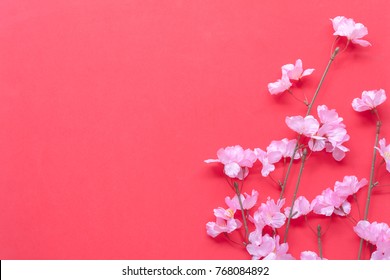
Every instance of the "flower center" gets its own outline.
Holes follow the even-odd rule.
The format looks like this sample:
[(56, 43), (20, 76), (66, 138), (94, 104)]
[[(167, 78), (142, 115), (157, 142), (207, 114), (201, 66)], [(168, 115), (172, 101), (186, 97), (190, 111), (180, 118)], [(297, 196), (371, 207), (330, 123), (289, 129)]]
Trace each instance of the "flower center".
[(390, 160), (390, 151), (386, 151), (385, 153), (384, 151), (384, 156), (385, 160)]
[(225, 215), (230, 218), (233, 218), (234, 216), (234, 211), (233, 210), (229, 208), (229, 209), (226, 210)]

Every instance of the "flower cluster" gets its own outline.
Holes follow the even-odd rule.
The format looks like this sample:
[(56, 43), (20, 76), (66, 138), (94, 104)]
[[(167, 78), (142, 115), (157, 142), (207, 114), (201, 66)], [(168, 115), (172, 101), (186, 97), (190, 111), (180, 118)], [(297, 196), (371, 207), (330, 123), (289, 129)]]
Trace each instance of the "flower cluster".
[(305, 196), (300, 196), (296, 199), (292, 211), (290, 207), (286, 207), (284, 211), (288, 218), (291, 212), (291, 219), (296, 219), (302, 216), (308, 215), (311, 212), (321, 215), (330, 216), (333, 214), (344, 216), (350, 213), (351, 209), (351, 204), (347, 200), (350, 196), (355, 194), (369, 182), (364, 178), (359, 181), (356, 176), (345, 176), (342, 182), (336, 181), (334, 189), (328, 188), (324, 190), (320, 195), (316, 196), (310, 203)]
[(297, 139), (290, 140), (286, 138), (281, 139), (283, 140), (276, 140), (271, 142), (265, 151), (260, 148), (254, 148), (254, 152), (261, 163), (262, 167), (261, 173), (263, 177), (267, 177), (271, 172), (275, 170), (275, 166), (274, 164), (278, 162), (282, 159), (291, 158), (294, 156), (294, 159), (299, 159), (301, 155), (300, 152), (294, 154), (295, 146), (296, 148), (297, 143)]
[(344, 216), (349, 214), (351, 210), (351, 204), (347, 200), (348, 197), (358, 192), (358, 190), (367, 185), (368, 181), (364, 178), (358, 182), (357, 176), (345, 176), (343, 182), (336, 181), (335, 185), (333, 190), (329, 188), (326, 189), (311, 202), (311, 208), (314, 213), (327, 216), (334, 214), (341, 216)]
[[(223, 164), (223, 172), (229, 178), (228, 183), (235, 193), (235, 197), (225, 197), (226, 208), (219, 207), (214, 209), (215, 221), (206, 223), (207, 234), (214, 238), (222, 234), (232, 241), (228, 234), (238, 230), (243, 242), (235, 242), (242, 244), (253, 260), (289, 260), (296, 259), (288, 252), (289, 246), (287, 241), (289, 228), (293, 220), (304, 216), (306, 223), (310, 217), (315, 215), (348, 217), (352, 221), (356, 221), (351, 214), (351, 196), (355, 196), (362, 187), (368, 186), (364, 219), (357, 223), (354, 230), (359, 237), (376, 246), (376, 251), (372, 253), (371, 259), (390, 259), (390, 230), (387, 224), (367, 221), (371, 190), (378, 185), (374, 172), (376, 152), (382, 157), (388, 171), (390, 172), (390, 144), (386, 146), (386, 138), (379, 138), (381, 124), (378, 107), (387, 100), (385, 89), (363, 91), (360, 97), (351, 102), (353, 110), (358, 112), (371, 111), (377, 119), (376, 140), (373, 150), (374, 156), (371, 164), (370, 181), (364, 178), (360, 179), (353, 175), (344, 176), (342, 181), (336, 181), (333, 188), (327, 188), (310, 201), (303, 195), (298, 195), (299, 186), (305, 163), (313, 152), (324, 151), (331, 154), (336, 161), (342, 161), (349, 150), (344, 144), (350, 139), (343, 119), (335, 109), (331, 109), (324, 105), (317, 106), (317, 117), (310, 113), (323, 81), (335, 57), (340, 51), (336, 46), (317, 89), (310, 103), (306, 99), (303, 103), (307, 106), (306, 114), (285, 117), (285, 124), (297, 134), (295, 139), (283, 138), (279, 140), (274, 140), (265, 148), (244, 149), (238, 145), (219, 149), (217, 153), (218, 159), (207, 159), (206, 163), (217, 162)], [(271, 177), (281, 190), (279, 199), (275, 201), (269, 197), (256, 208), (259, 194), (255, 189), (250, 194), (242, 193), (243, 182), (257, 161), (261, 164), (261, 176), (266, 177), (277, 168), (279, 162), (288, 163), (287, 171), (283, 170), (283, 180), (278, 182)], [(347, 39), (345, 50), (350, 43), (366, 47), (372, 45), (362, 38), (369, 33), (364, 25), (344, 16), (337, 16), (331, 20), (336, 38), (332, 46), (343, 36)], [(298, 59), (294, 64), (286, 64), (281, 67), (282, 76), (278, 81), (267, 84), (270, 95), (277, 95), (286, 91), (292, 94), (291, 87), (303, 78), (312, 74), (314, 69), (303, 69), (302, 60)], [(296, 161), (300, 161), (300, 168), (291, 204), (284, 208), (286, 201), (284, 191), (290, 175), (290, 171)], [(318, 224), (316, 236), (319, 248), (319, 254), (311, 251), (302, 251), (299, 256), (301, 260), (323, 260), (321, 244), (321, 226)], [(284, 228), (284, 235), (279, 232)], [(361, 246), (359, 250), (359, 259), (361, 251)]]
[(286, 117), (286, 123), (289, 128), (301, 135), (303, 135), (309, 138), (308, 146), (313, 152), (325, 150), (330, 153), (331, 153), (335, 160), (340, 161), (345, 157), (345, 152), (350, 150), (342, 144), (350, 139), (343, 122), (343, 118), (339, 117), (335, 109), (330, 109), (325, 105), (321, 105), (317, 107), (317, 111), (320, 122), (311, 115), (305, 117), (299, 116)]

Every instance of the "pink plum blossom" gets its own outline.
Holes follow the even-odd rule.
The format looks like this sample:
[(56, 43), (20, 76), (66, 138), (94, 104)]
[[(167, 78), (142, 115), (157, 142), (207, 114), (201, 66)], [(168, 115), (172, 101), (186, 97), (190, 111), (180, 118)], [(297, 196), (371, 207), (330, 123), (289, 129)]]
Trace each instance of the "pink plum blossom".
[(363, 187), (368, 184), (368, 180), (364, 178), (361, 180), (359, 182), (356, 176), (345, 176), (343, 180), (343, 182), (337, 181), (336, 182), (334, 187), (334, 191), (336, 195), (342, 199), (347, 199), (347, 197), (356, 193)]
[(371, 256), (371, 260), (390, 260), (390, 241), (378, 241), (377, 246), (377, 250), (373, 252)]
[(354, 194), (358, 191), (368, 183), (367, 179), (363, 178), (359, 182), (356, 176), (345, 176), (342, 182), (336, 181), (334, 186), (334, 190), (327, 188), (311, 202), (311, 208), (314, 213), (329, 216), (333, 214), (344, 216), (349, 214), (351, 210), (351, 204), (346, 200), (349, 196)]
[(385, 101), (387, 97), (386, 96), (385, 90), (381, 89), (377, 90), (362, 91), (362, 97), (353, 99), (352, 104), (353, 109), (358, 112), (361, 112), (374, 109)]
[(334, 125), (336, 126), (341, 124), (343, 120), (343, 118), (339, 117), (339, 116), (335, 109), (330, 109), (325, 105), (319, 105), (317, 108), (317, 113), (321, 123), (324, 124), (330, 125)]
[[(276, 141), (272, 141), (268, 147), (267, 148), (267, 152), (268, 154), (274, 152), (280, 152), (281, 156), (284, 158), (290, 157), (291, 158), (294, 152), (295, 147), (297, 143), (296, 139), (289, 140), (285, 137), (284, 139)], [(294, 159), (298, 159), (301, 157), (301, 153), (299, 151), (295, 153)]]
[(341, 202), (343, 203), (338, 207), (335, 207), (334, 212), (334, 214), (341, 216), (345, 216), (349, 214), (351, 211), (351, 206), (350, 202), (346, 201)]
[(281, 214), (281, 209), (285, 202), (285, 199), (279, 200), (278, 200), (276, 204), (275, 201), (269, 197), (268, 198), (266, 203), (262, 203), (261, 205), (255, 213), (253, 219), (256, 221), (262, 220), (263, 224), (273, 227), (271, 228), (279, 228), (283, 226), (286, 220), (286, 216), (282, 213)]
[(263, 260), (294, 260), (294, 257), (290, 254), (287, 253), (289, 247), (287, 243), (285, 243), (279, 244), (280, 240), (280, 236), (278, 235), (277, 234), (274, 238), (274, 249), (266, 256), (265, 256)]
[(338, 215), (343, 216), (350, 213), (351, 207), (349, 202), (345, 201), (345, 199), (341, 198), (331, 189), (327, 188), (311, 202), (311, 208), (314, 213), (327, 216), (331, 216), (334, 213)]
[(268, 85), (268, 89), (270, 93), (270, 94), (275, 95), (282, 93), (289, 89), (292, 85), (292, 84), (289, 79), (287, 72), (283, 71), (282, 70), (282, 75), (281, 79), (277, 80), (276, 82), (270, 83)]
[[(303, 196), (299, 196), (295, 201), (292, 213), (293, 216), (290, 218), (295, 219), (301, 216), (307, 215), (311, 210), (310, 206), (310, 202)], [(286, 217), (289, 217), (291, 207), (286, 207), (284, 212)]]
[(313, 151), (320, 151), (324, 149), (328, 152), (331, 153), (335, 160), (340, 161), (345, 157), (345, 152), (350, 150), (343, 145), (350, 138), (345, 128), (345, 124), (342, 122), (343, 118), (339, 117), (337, 113), (334, 109), (330, 109), (325, 105), (321, 105), (317, 107), (317, 111), (321, 124), (316, 134), (311, 136), (308, 144), (309, 148)]
[(360, 39), (369, 33), (367, 29), (363, 24), (359, 23), (355, 23), (353, 19), (349, 18), (345, 18), (344, 16), (338, 16), (333, 19), (331, 19), (335, 33), (334, 31), (333, 35), (346, 37), (349, 41), (353, 42), (352, 43), (360, 45), (364, 47), (371, 46), (371, 45), (368, 41)]
[[(252, 190), (252, 194), (250, 195), (246, 193), (242, 194), (240, 194), (241, 201), (243, 206), (243, 209), (249, 210), (250, 209), (256, 204), (258, 197), (258, 193), (256, 190)], [(226, 204), (231, 208), (234, 209), (239, 209), (240, 211), (240, 205), (237, 194), (231, 199), (230, 197), (226, 197), (225, 200)]]
[(281, 152), (277, 151), (272, 151), (268, 153), (260, 148), (256, 148), (255, 147), (254, 152), (257, 157), (257, 159), (261, 162), (263, 167), (262, 168), (261, 172), (263, 177), (267, 177), (268, 176), (270, 172), (274, 171), (275, 169), (274, 163), (278, 162), (281, 158), (282, 156)]
[(375, 147), (378, 151), (379, 153), (383, 158), (385, 160), (386, 166), (387, 171), (390, 172), (390, 144), (386, 146), (386, 140), (385, 138), (381, 138), (383, 139), (379, 140), (379, 147)]
[(353, 229), (358, 236), (363, 239), (375, 245), (376, 245), (376, 251), (373, 252), (371, 256), (371, 260), (390, 260), (390, 230), (389, 226), (385, 223), (372, 222), (372, 223), (365, 220), (360, 220), (357, 224)]
[(285, 121), (288, 127), (294, 131), (300, 134), (302, 134), (308, 137), (310, 137), (315, 134), (316, 134), (319, 128), (319, 122), (312, 116), (310, 115), (305, 117), (299, 116), (286, 117)]
[(257, 158), (255, 154), (252, 150), (248, 149), (244, 150), (241, 146), (237, 145), (235, 146), (231, 146), (224, 148), (219, 149), (217, 152), (218, 159), (211, 159), (205, 160), (206, 163), (219, 162), (224, 164), (224, 172), (228, 177), (233, 178), (237, 178), (243, 180), (248, 174), (248, 167), (252, 167)]
[(240, 228), (242, 224), (239, 220), (234, 218), (234, 215), (236, 211), (236, 209), (232, 208), (225, 209), (221, 207), (214, 209), (214, 214), (216, 217), (216, 222), (208, 222), (206, 225), (207, 234), (213, 237), (215, 237), (222, 233), (227, 232), (225, 233), (230, 233), (237, 229), (238, 228)]
[(297, 59), (295, 65), (293, 64), (287, 64), (283, 66), (282, 67), (282, 72), (284, 71), (286, 72), (289, 79), (292, 80), (300, 80), (302, 77), (310, 75), (315, 70), (313, 69), (309, 69), (303, 70), (302, 64), (302, 60), (301, 59)]
[(389, 226), (385, 223), (381, 223), (375, 222), (371, 223), (365, 220), (362, 220), (357, 223), (357, 225), (353, 228), (356, 234), (361, 238), (375, 245), (379, 242), (389, 242), (390, 240), (390, 231)]
[(295, 259), (291, 256), (292, 255), (287, 253), (288, 249), (288, 243), (279, 244), (280, 238), (277, 234), (274, 238), (267, 234), (266, 233), (263, 237), (260, 231), (256, 230), (256, 231), (250, 233), (249, 238), (249, 243), (246, 248), (248, 252), (252, 257), (252, 259), (256, 260), (262, 258), (265, 260), (291, 260)]
[(301, 251), (300, 258), (302, 260), (327, 260), (324, 258), (322, 258), (318, 256), (315, 252), (311, 251), (303, 251), (302, 253)]
[(270, 235), (266, 234), (263, 236), (261, 231), (257, 230), (254, 230), (256, 231), (250, 233), (248, 238), (250, 243), (246, 246), (246, 248), (248, 252), (252, 257), (252, 259), (257, 260), (266, 256), (272, 252), (275, 248), (275, 241)]

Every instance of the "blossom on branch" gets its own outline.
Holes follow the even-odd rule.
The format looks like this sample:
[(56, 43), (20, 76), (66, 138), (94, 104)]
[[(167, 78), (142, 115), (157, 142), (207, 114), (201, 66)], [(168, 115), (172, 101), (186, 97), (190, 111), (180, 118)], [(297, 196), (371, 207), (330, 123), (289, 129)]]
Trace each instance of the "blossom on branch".
[(376, 246), (376, 251), (373, 252), (371, 256), (371, 260), (390, 260), (390, 230), (389, 226), (385, 223), (372, 222), (371, 223), (366, 220), (360, 220), (357, 224), (353, 229), (358, 236)]
[(321, 105), (317, 107), (317, 111), (321, 124), (316, 134), (311, 136), (308, 144), (309, 148), (313, 151), (322, 151), (324, 148), (327, 152), (331, 153), (335, 160), (340, 161), (345, 157), (345, 152), (350, 151), (343, 144), (350, 139), (345, 128), (345, 124), (342, 122), (343, 120), (334, 109), (330, 109), (325, 105)]
[(361, 180), (359, 182), (356, 176), (345, 176), (342, 182), (338, 181), (335, 182), (334, 189), (335, 194), (339, 197), (343, 199), (347, 199), (350, 196), (358, 192), (360, 189), (368, 184), (368, 180), (364, 178)]
[(345, 37), (352, 43), (360, 45), (364, 47), (371, 46), (371, 45), (368, 41), (360, 39), (363, 37), (367, 35), (368, 34), (368, 30), (367, 29), (364, 25), (360, 23), (355, 23), (354, 19), (343, 17), (345, 16), (337, 16), (331, 20), (335, 31), (333, 35)]
[(292, 85), (288, 77), (288, 74), (284, 71), (282, 71), (282, 77), (275, 82), (271, 83), (268, 84), (268, 89), (270, 93), (270, 94), (275, 95), (282, 93), (289, 89)]
[(353, 109), (358, 112), (361, 112), (374, 109), (381, 104), (387, 99), (385, 90), (381, 89), (377, 90), (362, 91), (362, 97), (353, 99), (352, 104)]
[(225, 209), (221, 207), (216, 208), (218, 209), (214, 209), (214, 214), (216, 217), (216, 222), (208, 222), (206, 225), (207, 234), (213, 237), (215, 237), (222, 233), (230, 233), (239, 228), (243, 225), (242, 224), (239, 220), (234, 218), (234, 213), (235, 215), (236, 210), (235, 208), (231, 208)]
[(311, 203), (311, 208), (314, 213), (327, 216), (331, 216), (333, 214), (344, 216), (350, 213), (351, 207), (349, 202), (341, 198), (331, 189), (327, 188), (319, 195), (315, 197)]
[[(241, 201), (243, 206), (243, 209), (249, 210), (250, 209), (256, 204), (258, 197), (258, 193), (256, 190), (252, 190), (252, 194), (250, 195), (246, 193), (242, 194), (240, 194)], [(239, 200), (237, 195), (236, 195), (231, 199), (230, 197), (226, 197), (225, 199), (225, 203), (231, 208), (240, 210), (240, 205)]]
[(281, 209), (285, 203), (285, 199), (279, 200), (278, 200), (276, 204), (275, 201), (269, 197), (268, 196), (267, 202), (262, 204), (254, 214), (253, 219), (256, 222), (261, 223), (261, 222), (265, 225), (271, 226), (273, 228), (279, 228), (283, 226), (286, 220), (286, 216), (282, 213), (281, 214)]
[(318, 121), (312, 116), (310, 115), (305, 117), (299, 116), (286, 117), (285, 121), (288, 127), (299, 134), (302, 134), (308, 137), (310, 137), (317, 133), (317, 132), (319, 128), (319, 124)]
[(301, 251), (300, 258), (302, 260), (327, 260), (327, 259), (319, 257), (315, 252), (311, 251), (303, 251), (302, 253)]
[(349, 196), (354, 194), (368, 183), (367, 179), (363, 178), (359, 182), (356, 176), (345, 176), (342, 182), (336, 181), (334, 186), (334, 190), (327, 188), (311, 202), (311, 208), (314, 213), (327, 216), (334, 214), (341, 216), (344, 216), (349, 214), (351, 210), (351, 204), (346, 200)]
[(288, 64), (284, 65), (281, 67), (282, 73), (282, 77), (275, 82), (269, 83), (268, 85), (268, 89), (271, 95), (277, 95), (286, 91), (290, 89), (293, 85), (292, 81), (298, 81), (303, 77), (310, 75), (315, 70), (313, 69), (309, 69), (303, 70), (302, 64), (302, 60), (301, 59), (297, 59), (294, 66), (294, 64)]
[(302, 64), (302, 60), (301, 59), (297, 59), (295, 65), (293, 64), (287, 64), (283, 66), (282, 67), (282, 71), (284, 71), (286, 72), (289, 79), (292, 80), (300, 80), (302, 77), (310, 75), (316, 69), (309, 69), (303, 70)]
[(224, 172), (228, 177), (232, 178), (236, 178), (242, 180), (247, 176), (249, 172), (248, 167), (252, 167), (257, 158), (255, 154), (252, 150), (248, 149), (244, 150), (241, 146), (237, 145), (235, 146), (231, 146), (224, 148), (219, 149), (217, 152), (218, 159), (211, 159), (205, 160), (206, 163), (219, 162), (224, 164)]
[(390, 241), (390, 231), (389, 227), (386, 223), (382, 223), (374, 222), (371, 223), (365, 220), (362, 220), (357, 223), (357, 225), (353, 228), (356, 234), (361, 238), (375, 245), (378, 243), (376, 242)]
[[(269, 154), (273, 152), (279, 152), (283, 158), (291, 158), (293, 155), (295, 147), (296, 147), (297, 141), (296, 139), (289, 140), (286, 138), (281, 139), (283, 140), (271, 141), (271, 142), (269, 146), (267, 148), (267, 153)], [(295, 153), (294, 159), (299, 159), (301, 156), (301, 151), (300, 153), (299, 151)]]
[(263, 167), (262, 168), (261, 173), (263, 177), (267, 177), (268, 176), (270, 172), (274, 171), (275, 169), (274, 163), (278, 162), (281, 158), (282, 157), (282, 153), (278, 151), (275, 151), (267, 152), (259, 148), (254, 148), (254, 152), (257, 157), (257, 159), (261, 162)]
[[(303, 196), (300, 196), (295, 200), (291, 218), (294, 219), (298, 218), (298, 217), (307, 215), (310, 211), (311, 212), (310, 202)], [(287, 218), (290, 214), (291, 207), (286, 207), (284, 212)]]
[(383, 158), (386, 164), (386, 168), (389, 173), (390, 171), (390, 144), (386, 146), (386, 140), (385, 138), (381, 138), (383, 139), (379, 140), (379, 147), (375, 147), (378, 151), (379, 153)]
[(280, 236), (278, 235), (272, 237), (268, 234), (262, 235), (262, 232), (257, 230), (249, 234), (249, 239), (250, 243), (246, 247), (247, 251), (252, 257), (252, 259), (257, 260), (261, 258), (264, 260), (294, 260), (291, 254), (287, 254), (288, 248), (288, 244), (284, 243), (280, 244)]

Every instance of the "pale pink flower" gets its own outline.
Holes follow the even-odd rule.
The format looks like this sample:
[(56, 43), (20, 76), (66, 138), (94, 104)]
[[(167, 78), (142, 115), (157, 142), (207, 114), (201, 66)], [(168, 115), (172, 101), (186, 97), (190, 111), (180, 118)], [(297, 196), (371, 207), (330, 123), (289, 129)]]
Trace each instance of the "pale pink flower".
[(390, 242), (390, 231), (389, 226), (385, 223), (379, 223), (375, 222), (371, 223), (365, 220), (362, 220), (357, 223), (357, 225), (353, 228), (356, 234), (361, 238), (375, 245), (379, 242)]
[(345, 16), (338, 16), (333, 19), (331, 19), (335, 32), (332, 34), (334, 35), (347, 37), (348, 41), (351, 41), (352, 43), (360, 45), (364, 47), (371, 46), (371, 45), (368, 41), (360, 39), (369, 33), (367, 29), (363, 24), (359, 23), (355, 23), (353, 19), (349, 18), (350, 19), (343, 17)]
[(327, 216), (331, 216), (333, 213), (342, 216), (350, 213), (351, 207), (350, 203), (344, 199), (339, 197), (331, 188), (327, 188), (311, 202), (311, 208), (314, 213), (323, 215)]
[(350, 138), (345, 128), (345, 124), (342, 122), (343, 118), (339, 117), (336, 111), (333, 109), (330, 110), (326, 105), (321, 105), (317, 107), (318, 114), (321, 124), (317, 133), (311, 137), (308, 144), (309, 148), (313, 151), (320, 151), (324, 149), (328, 152), (331, 153), (335, 160), (340, 161), (345, 157), (345, 152), (350, 150), (343, 145)]
[(288, 127), (294, 131), (300, 134), (302, 134), (308, 137), (310, 137), (317, 133), (317, 132), (319, 128), (319, 122), (312, 116), (311, 115), (304, 117), (300, 116), (286, 117), (285, 121)]
[(231, 146), (224, 148), (219, 149), (217, 153), (218, 159), (211, 159), (205, 160), (206, 163), (219, 162), (224, 164), (224, 172), (228, 177), (233, 178), (237, 178), (243, 180), (248, 174), (248, 167), (252, 167), (257, 158), (255, 154), (252, 150), (248, 149), (244, 150), (241, 146), (237, 145), (235, 146)]
[[(280, 153), (283, 158), (292, 157), (297, 141), (296, 139), (290, 140), (289, 141), (286, 137), (284, 139), (276, 141), (272, 141), (268, 147), (267, 148), (267, 153), (277, 152), (281, 152)], [(298, 151), (295, 154), (294, 159), (298, 159), (301, 157), (301, 153), (302, 152)]]
[(343, 118), (339, 117), (339, 116), (335, 109), (327, 109), (329, 108), (325, 105), (319, 105), (317, 108), (317, 113), (321, 123), (323, 124), (332, 125), (340, 125), (342, 124)]
[(361, 180), (359, 182), (356, 176), (345, 176), (343, 180), (343, 182), (337, 181), (336, 182), (334, 187), (334, 191), (336, 195), (340, 197), (342, 199), (347, 199), (347, 197), (356, 193), (357, 193), (357, 191), (363, 187), (368, 184), (368, 180), (364, 178)]
[[(299, 196), (295, 201), (292, 213), (293, 216), (290, 218), (295, 219), (301, 216), (307, 215), (311, 210), (310, 206), (310, 202), (303, 196)], [(290, 213), (291, 207), (286, 207), (284, 212), (286, 217), (289, 217)]]
[(255, 230), (255, 231), (250, 233), (248, 238), (250, 243), (246, 246), (246, 248), (248, 252), (252, 257), (252, 259), (257, 260), (266, 256), (275, 250), (276, 245), (275, 244), (275, 240), (270, 235), (266, 234), (263, 236), (261, 231)]
[(381, 138), (383, 139), (379, 140), (379, 147), (375, 147), (383, 158), (385, 160), (386, 166), (387, 171), (390, 172), (390, 144), (386, 146), (386, 140), (385, 138)]
[(385, 101), (387, 97), (386, 96), (385, 90), (381, 89), (377, 90), (362, 91), (362, 97), (353, 99), (352, 104), (353, 109), (358, 112), (364, 112), (362, 111), (372, 110), (381, 104)]
[(286, 216), (282, 213), (281, 214), (281, 209), (285, 202), (285, 199), (279, 200), (278, 200), (276, 204), (275, 201), (269, 197), (268, 198), (266, 203), (262, 203), (258, 210), (254, 213), (254, 218), (257, 219), (261, 218), (265, 225), (269, 225), (273, 228), (279, 228), (283, 226), (286, 220)]
[[(242, 194), (240, 194), (241, 201), (244, 209), (248, 210), (252, 208), (256, 203), (258, 198), (258, 193), (256, 190), (252, 190), (252, 194), (250, 195), (246, 193)], [(231, 208), (241, 210), (240, 205), (237, 194), (231, 199), (230, 197), (226, 197), (225, 200), (226, 204)]]
[(213, 237), (215, 237), (222, 233), (227, 232), (225, 233), (230, 233), (237, 229), (238, 228), (240, 228), (242, 224), (239, 220), (234, 218), (234, 213), (235, 215), (236, 209), (231, 208), (225, 209), (221, 207), (214, 209), (214, 214), (216, 217), (216, 222), (208, 222), (206, 225), (207, 234)]
[(349, 214), (351, 211), (351, 203), (346, 200), (342, 202), (342, 203), (339, 207), (335, 207), (334, 212), (334, 214), (341, 216), (345, 216)]
[(390, 230), (389, 226), (385, 223), (379, 223), (375, 222), (371, 223), (365, 220), (360, 220), (357, 224), (353, 229), (358, 236), (363, 239), (377, 246), (376, 251), (373, 252), (371, 256), (371, 260), (390, 260)]
[(379, 242), (375, 245), (377, 246), (377, 250), (373, 252), (371, 256), (371, 260), (390, 260), (390, 241), (377, 241)]
[(278, 235), (277, 234), (274, 238), (274, 249), (266, 256), (265, 256), (263, 260), (293, 260), (295, 259), (292, 255), (287, 253), (288, 249), (289, 248), (287, 243), (285, 243), (279, 244), (280, 240), (280, 236)]
[(263, 150), (259, 148), (254, 148), (254, 153), (259, 161), (261, 162), (263, 167), (262, 168), (261, 172), (263, 177), (267, 177), (268, 176), (270, 172), (274, 171), (275, 169), (274, 163), (278, 162), (281, 158), (282, 156), (281, 152), (277, 151), (273, 151), (268, 153)]
[(282, 73), (284, 70), (287, 74), (289, 79), (292, 80), (300, 80), (302, 77), (310, 75), (315, 70), (313, 69), (309, 69), (303, 70), (302, 64), (302, 60), (301, 59), (297, 59), (295, 65), (293, 64), (287, 64), (283, 66), (282, 67)]
[(301, 254), (300, 258), (301, 260), (310, 261), (316, 261), (325, 260), (327, 259), (323, 258), (322, 259), (317, 255), (318, 254), (312, 251), (303, 251)]
[(270, 94), (275, 95), (282, 93), (289, 89), (292, 85), (288, 77), (288, 74), (284, 71), (282, 71), (282, 75), (281, 79), (277, 80), (276, 82), (270, 83), (268, 85), (268, 89), (270, 93)]

